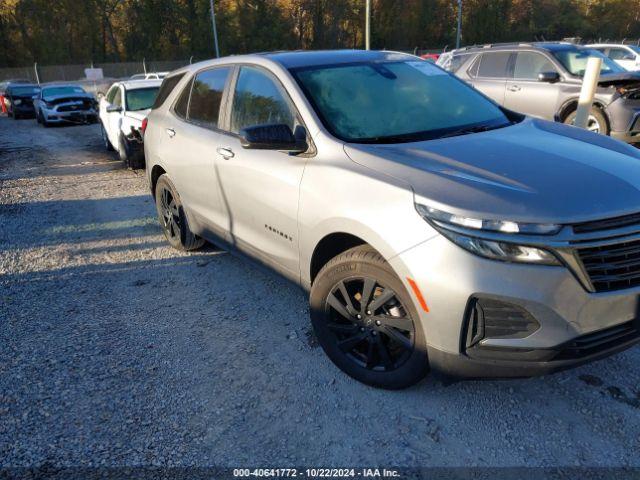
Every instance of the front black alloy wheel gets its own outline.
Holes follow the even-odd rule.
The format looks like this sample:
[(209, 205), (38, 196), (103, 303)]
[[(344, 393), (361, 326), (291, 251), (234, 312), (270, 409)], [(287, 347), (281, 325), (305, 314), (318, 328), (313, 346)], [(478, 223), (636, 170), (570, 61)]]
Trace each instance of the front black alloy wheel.
[(387, 262), (372, 248), (364, 245), (351, 249), (337, 256), (321, 269), (313, 283), (310, 296), (312, 326), (319, 343), (332, 361), (347, 374), (364, 383), (378, 387), (392, 389), (404, 388), (414, 384), (424, 377), (429, 369), (425, 337), (416, 308), (404, 285)]
[(327, 319), (327, 328), (333, 332), (338, 346), (343, 353), (359, 366), (372, 370), (389, 372), (398, 368), (411, 356), (415, 334), (415, 328), (412, 320), (393, 289), (379, 284), (373, 277), (356, 277), (338, 281), (326, 299), (325, 312)]

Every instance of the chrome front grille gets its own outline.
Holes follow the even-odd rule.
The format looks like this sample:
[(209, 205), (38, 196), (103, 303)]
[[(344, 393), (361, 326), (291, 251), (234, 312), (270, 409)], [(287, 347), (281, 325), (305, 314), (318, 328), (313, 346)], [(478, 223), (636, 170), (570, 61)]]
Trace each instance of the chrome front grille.
[(640, 240), (635, 240), (615, 244), (577, 249), (578, 255), (589, 277), (595, 292), (604, 292), (618, 290), (640, 286)]

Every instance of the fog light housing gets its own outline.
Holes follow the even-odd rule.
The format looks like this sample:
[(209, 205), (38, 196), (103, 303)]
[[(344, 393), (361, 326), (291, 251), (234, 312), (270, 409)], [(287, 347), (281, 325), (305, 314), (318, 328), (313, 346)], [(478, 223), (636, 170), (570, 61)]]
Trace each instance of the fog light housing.
[(525, 338), (541, 328), (539, 322), (526, 310), (521, 306), (494, 299), (484, 298), (473, 298), (470, 302), (468, 310), (464, 343), (467, 348), (473, 347), (485, 339), (512, 339)]

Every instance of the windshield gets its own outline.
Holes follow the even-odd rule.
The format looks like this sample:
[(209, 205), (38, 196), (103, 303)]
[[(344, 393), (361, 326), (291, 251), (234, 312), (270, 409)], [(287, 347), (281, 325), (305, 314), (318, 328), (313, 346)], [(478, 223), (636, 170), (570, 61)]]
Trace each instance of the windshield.
[(11, 88), (10, 86), (10, 93), (13, 95), (33, 95), (37, 94), (40, 90), (39, 87), (30, 86), (28, 87), (16, 87), (12, 86)]
[(635, 52), (638, 53), (640, 53), (640, 47), (635, 45), (626, 45), (630, 48)]
[(60, 87), (52, 87), (43, 89), (42, 93), (44, 99), (50, 98), (56, 96), (70, 95), (79, 94), (84, 94), (86, 93), (84, 89), (80, 87), (76, 86), (64, 86)]
[(586, 69), (587, 62), (589, 57), (597, 57), (602, 58), (601, 75), (626, 72), (626, 70), (615, 62), (597, 50), (588, 49), (564, 50), (552, 51), (552, 53), (559, 62), (573, 75), (583, 77)]
[(134, 111), (150, 109), (154, 103), (159, 90), (159, 86), (157, 87), (153, 87), (140, 89), (128, 90), (126, 92), (126, 103), (128, 111)]
[(327, 128), (334, 135), (344, 141), (366, 143), (389, 143), (427, 140), (449, 135), (468, 127), (496, 127), (510, 124), (504, 113), (494, 104), (468, 86), (429, 62), (417, 60), (410, 61), (368, 62), (353, 64), (305, 67), (291, 70), (293, 74)]

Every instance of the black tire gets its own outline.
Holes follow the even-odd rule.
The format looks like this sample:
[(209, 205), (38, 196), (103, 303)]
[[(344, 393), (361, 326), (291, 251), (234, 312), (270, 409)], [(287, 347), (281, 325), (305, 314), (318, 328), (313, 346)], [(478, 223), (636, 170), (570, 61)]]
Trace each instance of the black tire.
[[(606, 116), (600, 108), (593, 106), (591, 109), (587, 128), (591, 131), (605, 135), (609, 135), (610, 131), (608, 122)], [(566, 114), (562, 122), (569, 125), (574, 125), (577, 110), (573, 110)], [(597, 131), (593, 129), (597, 127)]]
[(165, 173), (159, 177), (156, 185), (155, 194), (156, 205), (159, 221), (165, 237), (171, 246), (178, 250), (185, 251), (196, 250), (204, 245), (205, 240), (191, 232), (180, 198), (175, 187)]
[[(411, 386), (425, 377), (429, 370), (425, 335), (416, 308), (402, 281), (397, 277), (388, 263), (370, 246), (357, 246), (335, 257), (322, 268), (313, 283), (310, 294), (311, 320), (318, 341), (330, 359), (344, 372), (362, 383), (385, 389), (399, 389)], [(369, 299), (363, 304), (359, 303), (367, 290)], [(336, 309), (336, 301), (343, 306)], [(350, 298), (347, 302), (345, 294)]]
[(20, 115), (14, 112), (12, 112), (12, 117), (14, 120), (18, 120), (20, 117), (18, 116)]
[(106, 130), (103, 125), (101, 121), (100, 123), (101, 129), (101, 134), (104, 146), (107, 151), (113, 151), (114, 149), (108, 137)]
[(120, 159), (123, 163), (125, 168), (131, 169), (132, 167), (131, 156), (129, 148), (126, 140), (121, 134), (118, 139), (118, 146), (117, 151)]
[(42, 114), (41, 119), (41, 124), (44, 126), (42, 127), (49, 128), (51, 125), (52, 124), (48, 122), (44, 116), (44, 114)]

